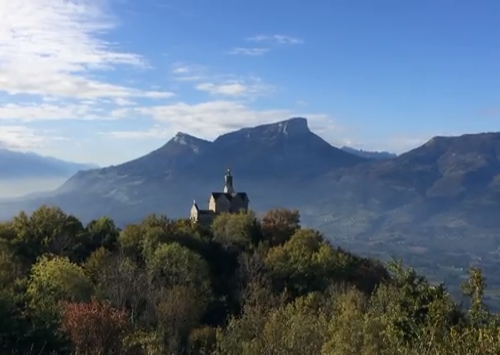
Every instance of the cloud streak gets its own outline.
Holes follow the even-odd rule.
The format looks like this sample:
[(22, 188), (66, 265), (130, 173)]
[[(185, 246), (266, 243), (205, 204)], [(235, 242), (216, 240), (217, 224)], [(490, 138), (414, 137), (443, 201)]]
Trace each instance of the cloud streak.
[(80, 99), (104, 97), (138, 97), (161, 98), (171, 97), (173, 93), (146, 91), (132, 88), (95, 79), (91, 74), (96, 71), (109, 70), (119, 66), (125, 66), (143, 68), (147, 67), (147, 62), (139, 55), (115, 50), (115, 45), (104, 40), (102, 36), (116, 27), (116, 23), (98, 5), (102, 2), (91, 0), (0, 0), (0, 11), (2, 18), (0, 25), (0, 90), (12, 95), (23, 93), (39, 95), (49, 95)]
[(259, 35), (247, 38), (247, 41), (254, 42), (265, 43), (279, 45), (293, 45), (306, 43), (303, 39), (296, 37), (289, 36), (277, 34), (273, 35)]
[(233, 55), (258, 56), (264, 55), (270, 51), (272, 47), (283, 45), (296, 45), (306, 43), (303, 39), (296, 37), (277, 34), (273, 35), (259, 35), (246, 38), (246, 42), (253, 42), (262, 45), (258, 47), (235, 47), (226, 53)]
[(254, 76), (241, 76), (222, 74), (216, 74), (210, 73), (208, 69), (204, 66), (181, 63), (175, 63), (171, 69), (171, 73), (175, 81), (187, 82), (194, 86), (195, 90), (205, 92), (213, 96), (221, 96), (237, 98), (243, 98), (254, 99), (261, 96), (272, 94), (276, 89), (272, 86), (264, 83), (261, 78)]
[(151, 129), (140, 131), (117, 131), (105, 133), (112, 137), (126, 139), (171, 138), (177, 131), (183, 131), (207, 139), (213, 139), (221, 134), (241, 128), (284, 120), (296, 116), (307, 117), (312, 130), (327, 136), (338, 133), (340, 128), (336, 126), (329, 115), (313, 113), (302, 113), (284, 109), (272, 110), (255, 110), (240, 102), (217, 100), (192, 105), (182, 102), (170, 105), (131, 108), (130, 115), (151, 117), (156, 123)]
[(66, 104), (43, 103), (39, 104), (31, 103), (26, 104), (7, 104), (0, 107), (0, 120), (9, 121), (15, 120), (16, 121), (29, 122), (43, 120), (47, 121), (62, 120), (72, 120), (76, 119), (83, 120), (102, 120), (109, 119), (110, 115), (109, 112), (101, 108), (90, 103)]
[(173, 76), (174, 80), (178, 81), (191, 82), (199, 81), (204, 79), (207, 75), (207, 68), (201, 65), (197, 65), (181, 63), (173, 63), (171, 72)]
[(239, 97), (254, 98), (271, 94), (274, 90), (273, 86), (263, 84), (259, 78), (254, 78), (247, 81), (243, 80), (227, 80), (220, 83), (206, 82), (199, 83), (195, 88), (200, 91), (205, 91), (212, 95), (217, 96)]
[(271, 50), (269, 48), (261, 47), (236, 47), (227, 53), (229, 54), (236, 55), (257, 56), (261, 56), (265, 54)]
[(0, 148), (22, 150), (35, 149), (41, 147), (49, 141), (56, 140), (63, 140), (66, 138), (55, 136), (50, 136), (46, 135), (24, 126), (14, 125), (10, 126), (0, 126)]

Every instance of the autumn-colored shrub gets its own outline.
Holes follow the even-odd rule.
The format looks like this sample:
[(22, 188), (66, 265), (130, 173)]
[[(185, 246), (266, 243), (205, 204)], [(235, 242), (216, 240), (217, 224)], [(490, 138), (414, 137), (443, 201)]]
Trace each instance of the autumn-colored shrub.
[(74, 351), (78, 354), (106, 355), (111, 354), (123, 354), (123, 346), (122, 341), (127, 333), (130, 329), (130, 324), (128, 316), (126, 312), (114, 309), (107, 303), (92, 300), (90, 303), (67, 303), (64, 308), (63, 317), (63, 329), (68, 335), (74, 347)]
[(300, 227), (300, 214), (298, 210), (290, 210), (282, 208), (277, 208), (269, 211), (263, 215), (261, 223), (262, 227), (262, 230), (265, 240), (269, 241), (271, 246), (275, 246), (280, 245), (289, 240)]

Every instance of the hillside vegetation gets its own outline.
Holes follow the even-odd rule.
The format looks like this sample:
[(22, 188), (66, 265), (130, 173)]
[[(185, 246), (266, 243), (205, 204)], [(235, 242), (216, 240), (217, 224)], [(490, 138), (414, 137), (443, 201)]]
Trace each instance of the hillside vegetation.
[(361, 255), (387, 260), (394, 256), (403, 258), (405, 262), (433, 281), (445, 281), (455, 298), (461, 294), (460, 285), (467, 276), (467, 269), (480, 263), (490, 286), (486, 295), (488, 305), (500, 304), (500, 238), (500, 133), (481, 133), (450, 137), (435, 137), (419, 147), (389, 159), (370, 159), (362, 152), (336, 148), (309, 129), (307, 119), (295, 117), (288, 120), (227, 132), (211, 142), (180, 132), (154, 151), (119, 165), (78, 172), (53, 192), (7, 201), (0, 201), (0, 221), (10, 220), (21, 211), (31, 213), (43, 205), (55, 205), (77, 217), (85, 224), (104, 215), (109, 216), (120, 227), (143, 220), (151, 213), (163, 213), (174, 219), (188, 217), (193, 200), (206, 201), (211, 192), (220, 191), (224, 185), (223, 175), (228, 166), (234, 172), (235, 190), (248, 193), (252, 209), (259, 215), (275, 207), (298, 208), (301, 212), (301, 224), (320, 230), (327, 238), (331, 236), (335, 244)]
[(335, 235), (331, 244), (316, 230), (300, 228), (299, 212), (285, 209), (273, 209), (258, 220), (252, 212), (220, 215), (208, 231), (185, 220), (172, 220), (164, 216), (151, 215), (142, 221), (119, 230), (111, 219), (103, 218), (84, 225), (77, 219), (57, 208), (43, 206), (30, 215), (21, 213), (9, 222), (0, 225), (0, 354), (114, 354), (283, 355), (384, 354), (425, 355), (496, 354), (500, 353), (500, 316), (488, 311), (482, 301), (485, 282), (480, 270), (472, 269), (463, 290), (471, 302), (466, 308), (454, 303), (444, 286), (432, 286), (422, 277), (398, 263), (391, 263), (387, 269), (377, 261), (353, 255), (335, 246)]

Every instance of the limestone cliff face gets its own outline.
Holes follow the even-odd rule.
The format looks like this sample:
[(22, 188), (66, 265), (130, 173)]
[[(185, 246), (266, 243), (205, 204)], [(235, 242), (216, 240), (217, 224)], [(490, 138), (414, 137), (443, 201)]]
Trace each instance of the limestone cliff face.
[(264, 179), (284, 177), (291, 175), (302, 176), (318, 175), (337, 167), (351, 166), (366, 161), (363, 158), (350, 154), (332, 146), (309, 129), (307, 120), (303, 118), (292, 118), (292, 119), (250, 128), (245, 128), (222, 135), (215, 140), (202, 161), (193, 168), (198, 168), (197, 173), (203, 173), (214, 177), (219, 175), (222, 169), (231, 166), (241, 179)]

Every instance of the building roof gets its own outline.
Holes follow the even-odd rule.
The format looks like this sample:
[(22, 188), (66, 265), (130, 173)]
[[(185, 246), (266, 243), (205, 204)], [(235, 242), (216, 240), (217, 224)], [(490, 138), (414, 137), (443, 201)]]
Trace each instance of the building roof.
[(193, 205), (195, 208), (198, 214), (199, 215), (203, 215), (214, 214), (214, 212), (210, 210), (204, 210), (200, 209), (196, 201), (193, 201)]
[(232, 197), (238, 196), (244, 200), (249, 200), (248, 197), (248, 195), (244, 192), (240, 192), (232, 194), (231, 193), (217, 192), (212, 192), (211, 195), (212, 196), (216, 199), (223, 195), (230, 201), (234, 198)]
[(216, 214), (213, 211), (209, 210), (202, 210), (198, 209), (198, 215), (211, 215)]
[(234, 195), (236, 195), (240, 196), (243, 200), (248, 200), (249, 202), (249, 199), (247, 193), (243, 192), (239, 192)]

